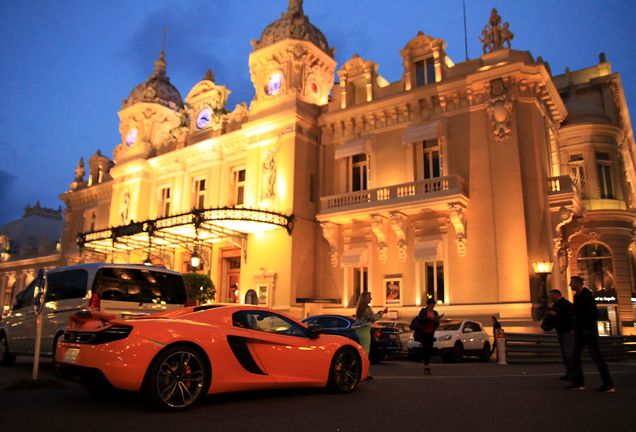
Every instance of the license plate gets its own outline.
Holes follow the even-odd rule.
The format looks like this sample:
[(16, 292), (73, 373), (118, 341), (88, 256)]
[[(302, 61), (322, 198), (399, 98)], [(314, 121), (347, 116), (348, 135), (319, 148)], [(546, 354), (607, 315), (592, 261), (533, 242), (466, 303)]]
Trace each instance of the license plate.
[(81, 351), (77, 348), (69, 348), (64, 355), (64, 357), (63, 361), (67, 363), (74, 363), (76, 362), (80, 352)]

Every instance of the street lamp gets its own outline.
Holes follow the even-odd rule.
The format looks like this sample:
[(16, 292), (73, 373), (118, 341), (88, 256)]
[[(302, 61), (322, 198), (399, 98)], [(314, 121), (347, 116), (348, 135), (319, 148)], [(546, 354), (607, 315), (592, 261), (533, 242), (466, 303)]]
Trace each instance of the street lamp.
[(548, 309), (547, 280), (547, 276), (552, 272), (553, 264), (554, 263), (547, 261), (532, 262), (533, 271), (539, 276), (541, 284), (540, 287), (540, 295), (539, 302), (533, 306), (533, 318), (540, 321), (547, 311)]

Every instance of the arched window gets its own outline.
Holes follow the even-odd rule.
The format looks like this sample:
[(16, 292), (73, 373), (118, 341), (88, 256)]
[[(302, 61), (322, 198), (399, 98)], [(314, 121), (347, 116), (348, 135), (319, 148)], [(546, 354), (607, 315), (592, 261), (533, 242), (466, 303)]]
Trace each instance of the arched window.
[(594, 293), (595, 297), (616, 298), (612, 260), (612, 255), (608, 248), (599, 243), (590, 243), (583, 246), (580, 250), (577, 258), (579, 271), (589, 289)]

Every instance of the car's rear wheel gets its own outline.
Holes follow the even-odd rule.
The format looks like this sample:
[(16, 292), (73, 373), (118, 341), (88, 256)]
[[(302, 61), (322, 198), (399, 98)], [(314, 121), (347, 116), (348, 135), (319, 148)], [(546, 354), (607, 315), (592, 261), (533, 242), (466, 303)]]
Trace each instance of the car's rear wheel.
[(383, 350), (379, 349), (381, 350), (372, 350), (369, 355), (369, 359), (371, 363), (379, 363), (386, 358), (386, 355)]
[(4, 333), (0, 333), (0, 365), (7, 365), (5, 366), (12, 365), (15, 361), (17, 356), (12, 355), (9, 350), (8, 341)]
[(488, 362), (490, 358), (490, 346), (489, 342), (485, 342), (481, 352), (480, 355), (480, 361), (484, 362)]
[(148, 371), (144, 388), (145, 395), (152, 404), (165, 411), (178, 411), (187, 409), (194, 404), (205, 395), (209, 386), (211, 373), (203, 354), (198, 350), (192, 347), (179, 345), (171, 347), (160, 353), (153, 361)]
[(332, 360), (329, 374), (328, 387), (332, 390), (338, 393), (348, 393), (356, 389), (361, 379), (362, 367), (361, 358), (353, 348), (345, 347), (337, 351)]

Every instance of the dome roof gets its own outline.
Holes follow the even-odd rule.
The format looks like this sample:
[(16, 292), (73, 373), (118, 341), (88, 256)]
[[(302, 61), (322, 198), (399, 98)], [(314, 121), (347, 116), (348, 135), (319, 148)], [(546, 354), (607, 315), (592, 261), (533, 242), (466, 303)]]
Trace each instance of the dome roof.
[(140, 102), (155, 103), (168, 107), (172, 109), (183, 108), (183, 103), (181, 95), (176, 88), (170, 82), (170, 80), (166, 73), (166, 64), (164, 56), (164, 51), (162, 50), (158, 59), (156, 60), (153, 73), (149, 76), (147, 80), (134, 88), (123, 102), (122, 107), (124, 108)]
[(303, 13), (302, 0), (289, 0), (288, 10), (282, 14), (281, 18), (272, 23), (264, 29), (259, 40), (252, 43), (254, 49), (259, 49), (276, 43), (282, 40), (289, 39), (305, 40), (311, 42), (333, 58), (333, 53), (328, 44), (327, 40), (322, 32), (317, 27), (310, 23), (308, 17)]

